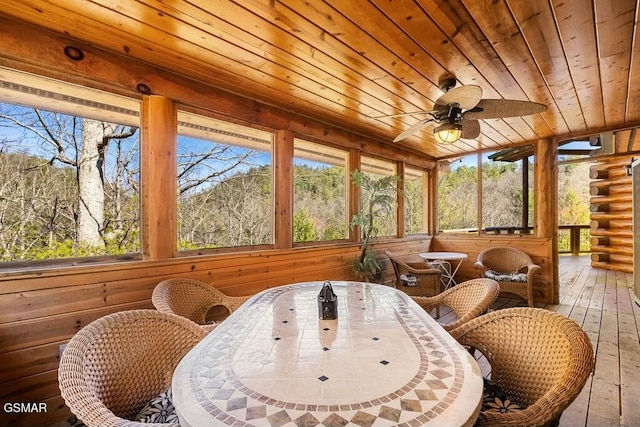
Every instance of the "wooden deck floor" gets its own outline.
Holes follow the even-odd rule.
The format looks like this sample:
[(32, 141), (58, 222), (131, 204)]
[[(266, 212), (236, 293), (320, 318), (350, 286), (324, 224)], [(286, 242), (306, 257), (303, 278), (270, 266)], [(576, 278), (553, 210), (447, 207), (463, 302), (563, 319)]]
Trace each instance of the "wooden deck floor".
[[(560, 305), (539, 305), (537, 306), (564, 314), (583, 327), (590, 337), (596, 354), (595, 372), (587, 382), (582, 392), (563, 414), (560, 423), (560, 427), (577, 427), (640, 426), (640, 307), (633, 302), (632, 275), (600, 269), (591, 268), (589, 257), (560, 257)], [(499, 298), (493, 305), (494, 309), (523, 305), (521, 300)], [(485, 359), (479, 361), (484, 371), (490, 369)]]

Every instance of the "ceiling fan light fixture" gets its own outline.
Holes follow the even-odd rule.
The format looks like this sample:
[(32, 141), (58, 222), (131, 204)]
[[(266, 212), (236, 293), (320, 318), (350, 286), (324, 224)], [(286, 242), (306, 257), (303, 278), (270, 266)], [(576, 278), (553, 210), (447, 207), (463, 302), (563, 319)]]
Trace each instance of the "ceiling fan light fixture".
[(462, 125), (454, 123), (445, 123), (435, 128), (434, 133), (434, 137), (436, 141), (441, 144), (451, 144), (458, 140), (461, 136), (462, 132)]

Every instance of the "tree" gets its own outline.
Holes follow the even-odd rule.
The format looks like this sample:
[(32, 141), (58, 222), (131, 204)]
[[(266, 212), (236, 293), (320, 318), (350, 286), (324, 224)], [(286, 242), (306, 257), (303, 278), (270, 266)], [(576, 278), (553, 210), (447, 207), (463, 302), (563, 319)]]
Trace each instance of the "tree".
[(314, 222), (309, 215), (306, 209), (302, 209), (295, 214), (293, 220), (294, 235), (293, 238), (295, 242), (315, 241), (318, 237), (314, 229)]
[[(132, 232), (131, 226), (137, 227), (138, 208), (134, 211), (125, 207), (132, 195), (130, 184), (134, 173), (130, 169), (132, 159), (137, 156), (137, 144), (132, 141), (137, 132), (138, 128), (53, 112), (7, 104), (0, 104), (0, 128), (3, 136), (2, 149), (7, 155), (24, 153), (36, 163), (28, 168), (32, 176), (35, 170), (50, 171), (42, 175), (40, 184), (52, 192), (43, 198), (43, 204), (49, 207), (51, 216), (48, 226), (39, 227), (32, 217), (29, 221), (35, 233), (46, 233), (48, 227), (50, 240), (47, 250), (62, 243), (69, 249), (67, 254), (60, 248), (62, 256), (74, 256), (106, 253), (108, 245), (110, 251), (120, 252), (124, 246), (131, 247), (131, 239), (137, 237), (137, 232)], [(66, 171), (64, 176), (72, 176), (72, 180), (55, 183), (53, 170)], [(135, 213), (135, 220), (124, 219), (121, 214), (126, 211)], [(117, 146), (116, 159), (108, 155), (110, 145)], [(122, 144), (124, 140), (129, 140), (127, 149), (123, 149)], [(23, 255), (33, 259), (37, 254), (26, 255), (23, 251)], [(63, 225), (68, 229), (63, 231), (58, 229)], [(71, 224), (61, 220), (72, 219)], [(140, 247), (136, 240), (135, 250)], [(111, 211), (105, 215), (107, 206)]]
[(74, 168), (76, 176), (77, 204), (74, 208), (74, 215), (76, 220), (75, 241), (81, 246), (105, 248), (105, 174), (106, 152), (111, 141), (129, 138), (137, 132), (138, 127), (126, 126), (36, 109), (2, 104), (0, 119), (4, 127), (10, 126), (14, 129), (23, 131), (15, 143), (23, 147), (31, 141), (34, 145), (27, 150), (39, 155), (43, 160), (47, 158), (50, 165), (60, 164)]

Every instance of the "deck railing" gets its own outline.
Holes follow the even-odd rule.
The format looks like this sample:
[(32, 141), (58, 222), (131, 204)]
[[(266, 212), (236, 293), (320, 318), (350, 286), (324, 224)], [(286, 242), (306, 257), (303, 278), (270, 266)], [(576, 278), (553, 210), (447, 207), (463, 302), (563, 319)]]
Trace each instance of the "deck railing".
[[(562, 254), (568, 254), (577, 255), (591, 252), (590, 243), (590, 225), (560, 225), (558, 231), (558, 252)], [(532, 234), (533, 228), (531, 227), (486, 227), (485, 234)]]
[(558, 253), (569, 253), (572, 255), (577, 255), (591, 252), (590, 243), (590, 225), (560, 225), (558, 231)]

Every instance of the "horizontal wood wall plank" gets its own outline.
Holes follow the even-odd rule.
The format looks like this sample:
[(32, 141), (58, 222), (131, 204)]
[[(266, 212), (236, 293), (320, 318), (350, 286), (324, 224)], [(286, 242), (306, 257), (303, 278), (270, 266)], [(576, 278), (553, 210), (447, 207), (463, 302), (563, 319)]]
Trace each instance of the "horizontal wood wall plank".
[(66, 339), (62, 341), (57, 341), (43, 345), (35, 346), (13, 351), (0, 353), (0, 383), (2, 383), (25, 376), (29, 376), (41, 372), (57, 369), (59, 362), (59, 351), (60, 345), (66, 343)]
[(121, 305), (74, 312), (16, 322), (0, 324), (0, 353), (7, 352), (44, 344), (68, 339), (84, 326), (96, 319), (112, 312), (143, 308), (154, 308), (149, 300), (145, 302), (135, 302)]

